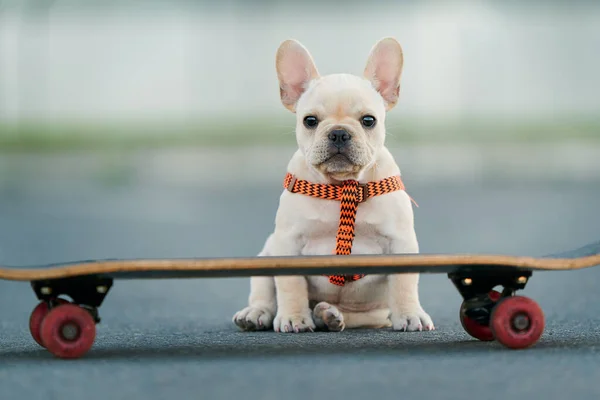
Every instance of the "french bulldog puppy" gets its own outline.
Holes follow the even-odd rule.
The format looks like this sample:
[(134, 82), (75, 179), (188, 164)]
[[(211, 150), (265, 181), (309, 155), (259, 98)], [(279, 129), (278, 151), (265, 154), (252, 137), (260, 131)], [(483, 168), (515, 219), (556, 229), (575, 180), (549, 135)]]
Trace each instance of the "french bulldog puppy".
[[(295, 40), (284, 40), (276, 54), (276, 65), (281, 101), (286, 108), (297, 115), (296, 134), (298, 148), (289, 162), (287, 171), (299, 179), (322, 184), (340, 184), (348, 179), (363, 183), (372, 182), (400, 174), (400, 169), (385, 144), (385, 114), (398, 103), (403, 57), (401, 45), (394, 38), (384, 38), (375, 44), (369, 55), (363, 77), (347, 74), (320, 75), (307, 49)], [(434, 324), (420, 304), (418, 287), (419, 274), (368, 275), (342, 286), (331, 284), (326, 276), (251, 277), (248, 307), (234, 314), (233, 321), (241, 330), (270, 330), (295, 333), (316, 330), (341, 331), (346, 328), (377, 328), (390, 327), (399, 331), (434, 330)], [(340, 215), (340, 202), (307, 196), (283, 189), (273, 231), (267, 239), (259, 256), (291, 256), (330, 255), (335, 247)], [(411, 199), (403, 189), (370, 198), (357, 208), (352, 254), (378, 254), (419, 253), (419, 247), (415, 231)]]

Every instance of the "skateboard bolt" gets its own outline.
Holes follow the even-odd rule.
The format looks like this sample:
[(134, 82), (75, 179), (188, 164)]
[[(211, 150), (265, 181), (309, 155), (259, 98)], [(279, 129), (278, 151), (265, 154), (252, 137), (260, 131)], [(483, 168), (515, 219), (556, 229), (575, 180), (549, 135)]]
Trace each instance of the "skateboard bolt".
[(524, 276), (522, 276), (518, 278), (517, 281), (518, 284), (525, 284), (527, 282), (527, 278)]
[(46, 295), (50, 295), (52, 293), (52, 289), (49, 287), (42, 287), (40, 290), (41, 294)]
[(472, 279), (470, 278), (465, 278), (466, 279), (463, 279), (462, 283), (464, 284), (462, 285), (468, 286), (472, 284)]
[(61, 330), (61, 333), (64, 339), (71, 341), (75, 340), (79, 335), (79, 331), (78, 327), (74, 324), (68, 323), (63, 326)]
[(526, 315), (520, 314), (516, 316), (515, 316), (513, 320), (513, 324), (514, 328), (520, 331), (526, 330), (529, 326), (530, 322), (528, 317)]
[(97, 293), (99, 293), (103, 294), (107, 292), (107, 287), (105, 286), (97, 286), (96, 291), (97, 289)]

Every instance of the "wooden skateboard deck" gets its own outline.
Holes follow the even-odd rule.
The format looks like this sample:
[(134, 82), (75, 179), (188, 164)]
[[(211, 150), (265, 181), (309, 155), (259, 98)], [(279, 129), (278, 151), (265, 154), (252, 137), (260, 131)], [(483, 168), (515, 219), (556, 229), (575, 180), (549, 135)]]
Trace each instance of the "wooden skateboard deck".
[(470, 270), (474, 271), (525, 270), (570, 270), (587, 268), (600, 265), (600, 241), (580, 248), (562, 253), (538, 257), (482, 254), (407, 254), (385, 255), (319, 256), (224, 258), (165, 259), (114, 259), (82, 261), (31, 267), (0, 267), (0, 280), (35, 281), (97, 275), (117, 279), (147, 279), (225, 277), (235, 277), (291, 275), (351, 274), (360, 272), (369, 274), (420, 273), (450, 273)]
[[(40, 302), (30, 316), (30, 330), (35, 341), (60, 358), (76, 358), (86, 353), (94, 344), (96, 324), (100, 322), (98, 310), (115, 279), (147, 279), (239, 277), (293, 275), (432, 273), (446, 273), (464, 299), (459, 314), (463, 328), (472, 336), (483, 341), (495, 340), (509, 348), (520, 349), (533, 345), (542, 335), (545, 323), (543, 312), (533, 300), (515, 295), (515, 291), (524, 289), (534, 271), (576, 270), (600, 265), (600, 241), (571, 251), (540, 257), (464, 254), (421, 254), (279, 257), (169, 259), (94, 260), (33, 267), (0, 267), (0, 280), (29, 281)], [(497, 286), (503, 286), (502, 292), (494, 291)]]

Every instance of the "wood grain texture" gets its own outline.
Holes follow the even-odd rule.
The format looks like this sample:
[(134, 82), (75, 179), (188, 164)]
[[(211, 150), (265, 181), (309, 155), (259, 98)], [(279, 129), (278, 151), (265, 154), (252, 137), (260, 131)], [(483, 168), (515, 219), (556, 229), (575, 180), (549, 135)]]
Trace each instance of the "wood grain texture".
[(0, 279), (22, 281), (44, 280), (91, 275), (99, 275), (125, 279), (207, 277), (234, 277), (258, 275), (314, 275), (338, 273), (354, 273), (358, 271), (366, 273), (405, 273), (410, 272), (433, 273), (445, 273), (462, 269), (488, 271), (501, 269), (552, 270), (574, 270), (600, 265), (600, 242), (552, 257), (535, 257), (500, 255), (442, 254), (383, 255), (323, 256), (301, 257), (268, 257), (189, 259), (162, 259), (98, 260), (26, 268), (14, 267), (0, 267)]

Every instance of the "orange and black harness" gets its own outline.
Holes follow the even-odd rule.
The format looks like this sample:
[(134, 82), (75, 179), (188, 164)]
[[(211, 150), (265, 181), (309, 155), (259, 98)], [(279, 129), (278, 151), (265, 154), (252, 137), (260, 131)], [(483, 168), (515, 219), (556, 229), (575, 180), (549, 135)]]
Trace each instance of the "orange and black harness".
[[(350, 255), (355, 234), (355, 222), (358, 205), (375, 196), (405, 189), (400, 176), (392, 176), (379, 181), (362, 184), (354, 180), (348, 180), (339, 185), (331, 184), (317, 184), (298, 179), (288, 172), (283, 183), (284, 188), (293, 193), (298, 193), (322, 199), (340, 201), (340, 217), (336, 240), (335, 255)], [(353, 275), (327, 275), (330, 283), (343, 287), (346, 282), (355, 281), (365, 276), (362, 274), (355, 274)]]

